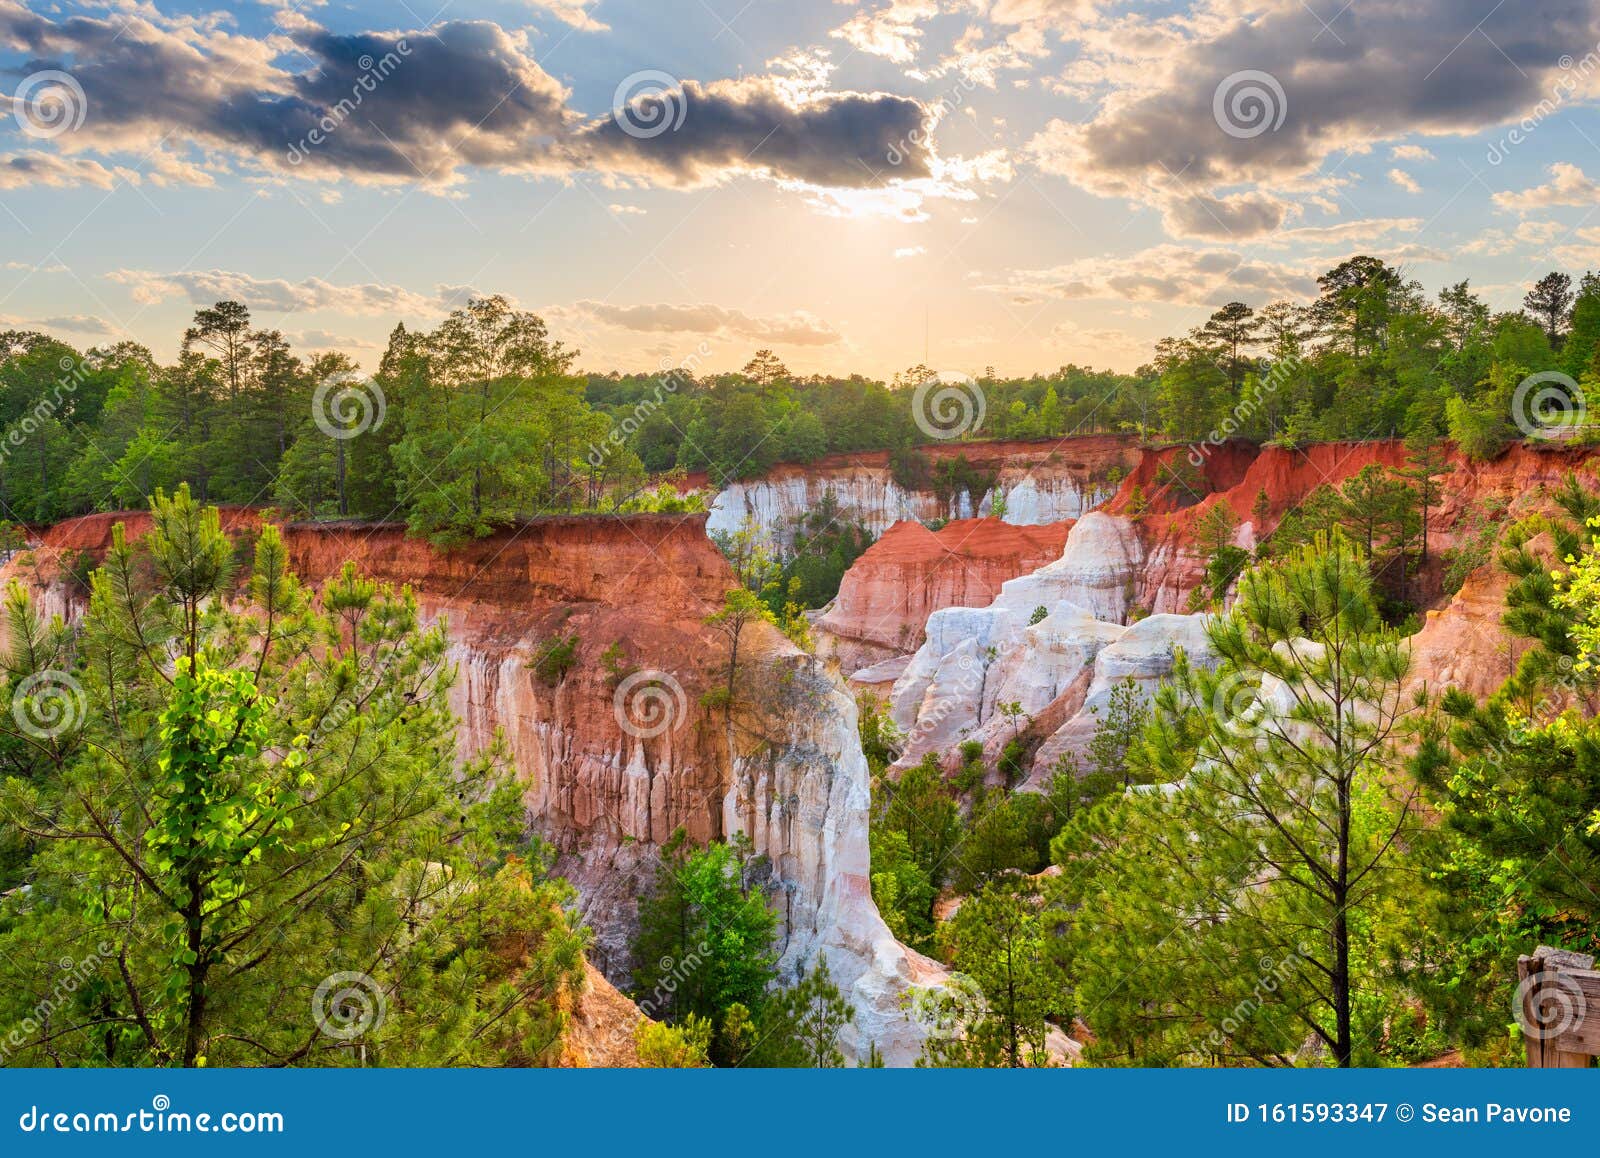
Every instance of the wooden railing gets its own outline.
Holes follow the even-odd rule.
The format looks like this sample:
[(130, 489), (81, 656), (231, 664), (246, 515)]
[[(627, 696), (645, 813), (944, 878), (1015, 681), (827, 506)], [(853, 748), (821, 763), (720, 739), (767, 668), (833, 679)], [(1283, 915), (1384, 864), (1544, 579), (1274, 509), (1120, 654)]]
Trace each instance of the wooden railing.
[(1527, 1050), (1527, 1066), (1534, 1068), (1586, 1068), (1600, 1055), (1600, 972), (1595, 971), (1593, 956), (1540, 946), (1532, 956), (1518, 957), (1517, 1011)]

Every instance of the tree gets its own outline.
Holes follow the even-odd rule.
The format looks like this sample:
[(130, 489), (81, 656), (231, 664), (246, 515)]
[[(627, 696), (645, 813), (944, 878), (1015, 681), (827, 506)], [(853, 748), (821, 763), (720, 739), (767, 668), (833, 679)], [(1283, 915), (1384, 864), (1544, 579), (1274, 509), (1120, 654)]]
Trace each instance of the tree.
[[(1529, 651), (1515, 674), (1483, 705), (1454, 688), (1441, 696), (1442, 721), (1419, 745), (1412, 769), (1443, 822), (1426, 833), (1419, 857), (1428, 885), (1428, 917), (1407, 953), (1410, 980), (1427, 996), (1431, 1011), (1471, 1046), (1516, 1046), (1503, 1038), (1519, 956), (1538, 943), (1594, 954), (1600, 947), (1600, 905), (1592, 885), (1600, 871), (1600, 729), (1586, 700), (1595, 690), (1595, 646), (1600, 634), (1596, 597), (1600, 560), (1588, 527), (1578, 533), (1579, 548), (1560, 526), (1551, 528), (1566, 544), (1571, 563), (1553, 579), (1549, 567), (1524, 568), (1518, 559), (1526, 550), (1516, 537), (1506, 555), (1517, 581), (1508, 593), (1508, 622), (1524, 631), (1535, 624), (1555, 648)], [(1593, 509), (1593, 498), (1570, 487), (1562, 504), (1582, 514)], [(1535, 619), (1536, 601), (1545, 606)]]
[(757, 1039), (753, 1048), (742, 1060), (743, 1065), (754, 1067), (809, 1068), (842, 1068), (845, 1060), (838, 1041), (845, 1027), (854, 1021), (855, 1011), (833, 982), (826, 957), (820, 955), (811, 971), (802, 971), (794, 985), (780, 990), (769, 998), (757, 1023)]
[[(1067, 937), (1081, 1001), (1093, 1009), (1107, 1050), (1144, 1064), (1190, 1056), (1242, 1056), (1283, 1065), (1301, 1039), (1314, 1034), (1341, 1067), (1356, 1064), (1356, 1014), (1379, 984), (1369, 940), (1374, 914), (1392, 901), (1392, 867), (1403, 836), (1413, 825), (1415, 796), (1396, 776), (1409, 708), (1400, 691), (1410, 659), (1398, 635), (1381, 622), (1361, 552), (1336, 533), (1244, 575), (1232, 613), (1207, 623), (1208, 642), (1222, 664), (1215, 674), (1196, 670), (1180, 657), (1171, 684), (1158, 695), (1156, 717), (1141, 756), (1168, 791), (1130, 794), (1082, 815), (1057, 839), (1056, 854), (1076, 892), (1062, 899), (1095, 916), (1093, 927), (1080, 917)], [(1233, 1015), (1256, 979), (1239, 976), (1235, 961), (1270, 961), (1271, 990), (1256, 993), (1247, 1017)]]
[(1088, 754), (1093, 774), (1104, 784), (1118, 784), (1127, 789), (1133, 782), (1134, 770), (1129, 761), (1130, 752), (1145, 728), (1149, 717), (1149, 708), (1134, 679), (1130, 676), (1114, 684), (1107, 701), (1105, 716), (1098, 719), (1095, 731), (1090, 741)]
[(1219, 500), (1208, 507), (1195, 524), (1196, 550), (1205, 562), (1205, 575), (1212, 602), (1220, 602), (1239, 573), (1249, 561), (1249, 552), (1235, 545), (1234, 540), (1238, 527), (1238, 520), (1227, 500)]
[(1428, 560), (1430, 512), (1441, 500), (1443, 493), (1439, 480), (1454, 471), (1454, 464), (1450, 460), (1448, 446), (1431, 426), (1425, 426), (1405, 439), (1406, 465), (1400, 474), (1414, 486), (1415, 505), (1421, 533), (1420, 558), (1424, 564)]
[(294, 579), (277, 529), (261, 528), (247, 585), (235, 584), (234, 549), (214, 508), (203, 508), (183, 489), (151, 501), (151, 531), (136, 544), (118, 524), (80, 629), (41, 623), (20, 587), (8, 597), (12, 644), (3, 661), (20, 731), (35, 760), (27, 776), (8, 778), (0, 803), (7, 824), (38, 843), (0, 933), (6, 1000), (17, 1024), (49, 992), (58, 960), (92, 962), (92, 978), (28, 1040), (20, 1056), (57, 1064), (136, 1065), (463, 1064), (548, 1061), (559, 1045), (563, 1002), (581, 986), (584, 935), (567, 909), (572, 893), (523, 857), (521, 795), (498, 749), (462, 763), (447, 695), (453, 675), (442, 627), (422, 626), (414, 597), (363, 579), (351, 565), (314, 595)]
[(1202, 340), (1220, 347), (1225, 357), (1229, 386), (1236, 393), (1244, 371), (1244, 362), (1241, 358), (1241, 351), (1256, 342), (1260, 324), (1253, 309), (1244, 303), (1233, 300), (1213, 313), (1199, 331)]
[(1567, 325), (1569, 314), (1574, 298), (1571, 275), (1556, 271), (1548, 273), (1538, 280), (1524, 297), (1524, 308), (1542, 323), (1551, 348), (1559, 350), (1561, 337)]
[[(413, 532), (444, 542), (482, 536), (519, 518), (568, 501), (580, 441), (572, 436), (585, 409), (580, 381), (567, 376), (574, 354), (550, 339), (544, 322), (530, 313), (514, 310), (502, 296), (475, 299), (453, 313), (426, 340), (426, 378), (406, 404), (404, 435), (393, 449), (403, 505)], [(375, 417), (378, 398), (367, 400)]]
[(1580, 379), (1588, 372), (1600, 342), (1600, 274), (1590, 271), (1583, 274), (1570, 312), (1571, 326), (1562, 348), (1563, 367), (1571, 378)]
[(1045, 1046), (1051, 1020), (1065, 1020), (1072, 1012), (1062, 980), (1051, 959), (1041, 909), (1044, 904), (1037, 884), (1027, 877), (1007, 876), (994, 880), (964, 902), (947, 928), (945, 943), (953, 968), (980, 988), (984, 1005), (957, 1011), (964, 1015), (951, 1033), (930, 1033), (918, 1065), (997, 1068), (1050, 1065)]
[(741, 372), (748, 379), (763, 386), (769, 386), (791, 378), (790, 372), (772, 350), (764, 348), (757, 351)]
[(692, 847), (681, 829), (662, 846), (660, 864), (650, 891), (639, 902), (639, 931), (634, 944), (634, 991), (654, 1015), (682, 1023), (691, 1015), (708, 1019), (718, 1034), (732, 1006), (760, 1011), (778, 959), (772, 947), (777, 918), (762, 892), (746, 882), (747, 840), (712, 844), (702, 849)]
[(740, 587), (726, 592), (722, 608), (706, 618), (705, 622), (723, 636), (726, 642), (726, 659), (724, 663), (724, 681), (713, 697), (717, 705), (722, 707), (731, 724), (738, 693), (742, 659), (741, 646), (746, 644), (751, 627), (763, 623), (774, 625), (774, 614), (747, 588)]

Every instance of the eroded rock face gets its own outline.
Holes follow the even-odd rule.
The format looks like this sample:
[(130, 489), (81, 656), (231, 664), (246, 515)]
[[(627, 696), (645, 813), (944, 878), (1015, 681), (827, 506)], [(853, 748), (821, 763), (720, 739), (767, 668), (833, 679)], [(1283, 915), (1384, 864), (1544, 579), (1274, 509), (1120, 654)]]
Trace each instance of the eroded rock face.
[(1141, 700), (1149, 703), (1162, 680), (1172, 673), (1176, 651), (1181, 649), (1193, 667), (1213, 668), (1218, 660), (1206, 639), (1206, 615), (1154, 614), (1126, 628), (1109, 644), (1098, 651), (1093, 662), (1093, 677), (1080, 696), (1062, 704), (1062, 712), (1071, 714), (1048, 737), (1035, 753), (1032, 780), (1045, 778), (1063, 755), (1082, 760), (1118, 685), (1131, 681)]
[[(890, 1064), (910, 1064), (920, 1048), (920, 1032), (902, 1015), (900, 997), (909, 984), (937, 984), (939, 969), (895, 942), (871, 901), (868, 860), (869, 777), (856, 732), (855, 704), (819, 665), (763, 624), (751, 629), (746, 648), (759, 684), (804, 690), (807, 701), (766, 719), (764, 744), (732, 743), (720, 716), (701, 707), (701, 695), (721, 679), (722, 643), (703, 622), (735, 580), (704, 532), (704, 516), (544, 519), (443, 553), (391, 526), (291, 525), (283, 529), (292, 567), (309, 586), (321, 585), (349, 560), (375, 579), (414, 587), (425, 620), (444, 618), (459, 677), (451, 696), (463, 752), (478, 751), (502, 729), (538, 830), (560, 854), (555, 869), (579, 887), (584, 917), (594, 930), (593, 961), (611, 980), (626, 982), (639, 895), (652, 880), (658, 846), (680, 827), (699, 843), (744, 830), (769, 861), (782, 921), (783, 968), (791, 974), (826, 953), (838, 985), (858, 1006), (850, 1050), (874, 1040)], [(81, 612), (81, 599), (61, 577), (65, 551), (104, 552), (117, 519), (136, 537), (149, 529), (146, 514), (77, 519), (46, 532), (41, 546), (3, 569), (41, 593), (46, 607)], [(563, 678), (547, 684), (530, 667), (542, 643), (575, 636), (577, 662)], [(255, 512), (229, 511), (224, 521), (235, 529), (259, 524)], [(629, 688), (627, 675), (656, 673)]]
[[(906, 654), (920, 645), (929, 614), (949, 606), (981, 607), (993, 601), (1006, 581), (1027, 573), (1060, 556), (1071, 524), (1059, 523), (1049, 526), (1014, 526), (995, 518), (955, 520), (935, 532), (911, 520), (896, 523), (849, 568), (836, 599), (815, 627), (830, 639), (831, 651), (847, 657), (851, 644), (875, 645), (885, 654)], [(862, 665), (845, 662), (846, 673)]]
[(747, 522), (771, 543), (789, 543), (796, 523), (831, 494), (845, 513), (880, 535), (897, 522), (967, 519), (991, 514), (999, 497), (1005, 522), (1021, 526), (1037, 526), (1073, 519), (1113, 497), (1122, 477), (1138, 462), (1140, 453), (1133, 439), (1121, 436), (1092, 436), (1080, 438), (938, 444), (917, 449), (928, 466), (963, 457), (977, 477), (994, 478), (993, 486), (971, 493), (965, 490), (942, 495), (931, 478), (903, 485), (895, 479), (886, 451), (833, 455), (805, 465), (780, 465), (759, 478), (733, 483), (714, 497), (707, 526), (710, 532), (733, 532)]

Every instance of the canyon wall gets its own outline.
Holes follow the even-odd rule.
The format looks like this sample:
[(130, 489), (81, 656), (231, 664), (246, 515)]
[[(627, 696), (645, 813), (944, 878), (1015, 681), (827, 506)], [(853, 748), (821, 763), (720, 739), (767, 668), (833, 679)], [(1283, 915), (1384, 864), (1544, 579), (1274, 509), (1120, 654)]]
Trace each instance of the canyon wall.
[[(1136, 443), (1128, 437), (1107, 435), (1045, 440), (941, 443), (916, 449), (931, 477), (911, 478), (918, 472), (892, 469), (888, 452), (881, 451), (831, 455), (805, 465), (780, 465), (759, 478), (736, 482), (717, 494), (710, 505), (709, 532), (734, 532), (747, 522), (770, 542), (788, 544), (798, 521), (818, 506), (830, 492), (845, 514), (880, 535), (897, 522), (966, 519), (992, 514), (997, 497), (1002, 500), (1003, 520), (1016, 525), (1041, 525), (1075, 518), (1115, 495), (1120, 480), (1140, 459)], [(931, 476), (940, 466), (964, 458), (973, 475), (994, 482), (975, 493), (963, 489), (943, 495)]]
[[(1398, 442), (1324, 443), (1295, 450), (1228, 444), (1214, 448), (1192, 469), (1171, 470), (1187, 447), (1146, 451), (1111, 500), (1070, 524), (1059, 558), (1009, 579), (988, 600), (945, 601), (917, 625), (920, 608), (906, 603), (904, 620), (895, 620), (896, 604), (876, 593), (887, 570), (909, 587), (949, 566), (945, 550), (911, 534), (899, 536), (891, 570), (864, 553), (820, 624), (850, 630), (871, 614), (877, 638), (919, 639), (911, 654), (879, 656), (864, 670), (844, 669), (855, 685), (887, 696), (894, 721), (909, 735), (901, 766), (933, 751), (949, 755), (962, 740), (978, 740), (992, 759), (1020, 727), (1000, 706), (1018, 704), (1037, 745), (1032, 770), (1037, 781), (1063, 756), (1082, 757), (1117, 682), (1131, 677), (1146, 695), (1170, 671), (1173, 648), (1180, 646), (1198, 663), (1207, 663), (1203, 616), (1185, 614), (1191, 592), (1203, 582), (1205, 561), (1195, 548), (1196, 524), (1214, 504), (1226, 503), (1238, 521), (1235, 544), (1249, 549), (1319, 485), (1337, 486), (1367, 466), (1403, 467), (1406, 451)], [(1514, 446), (1490, 463), (1472, 463), (1455, 454), (1429, 518), (1430, 559), (1417, 577), (1426, 597), (1442, 583), (1442, 557), (1491, 524), (1551, 509), (1550, 493), (1572, 471), (1599, 487), (1600, 450), (1529, 444)], [(1413, 641), (1413, 684), (1453, 685), (1484, 696), (1511, 672), (1521, 646), (1500, 626), (1505, 582), (1486, 561), (1454, 596), (1428, 611)], [(950, 585), (927, 584), (936, 595)]]
[[(291, 524), (282, 528), (292, 567), (309, 585), (319, 585), (349, 561), (374, 579), (414, 588), (426, 619), (444, 618), (459, 678), (452, 694), (463, 752), (477, 750), (503, 730), (538, 831), (560, 854), (555, 869), (579, 887), (584, 917), (594, 930), (593, 961), (612, 981), (626, 981), (639, 894), (649, 886), (659, 845), (681, 827), (698, 843), (745, 831), (766, 861), (782, 924), (782, 969), (789, 977), (825, 954), (835, 978), (858, 1012), (845, 1045), (853, 1056), (874, 1041), (891, 1064), (909, 1064), (920, 1048), (920, 1034), (900, 1008), (907, 987), (941, 981), (940, 967), (895, 943), (871, 901), (867, 839), (868, 773), (857, 735), (854, 701), (819, 664), (764, 624), (751, 628), (742, 645), (741, 688), (764, 689), (760, 703), (739, 711), (732, 722), (702, 706), (701, 697), (722, 679), (723, 641), (704, 622), (736, 580), (705, 533), (705, 515), (643, 515), (620, 518), (546, 518), (443, 552), (391, 525)], [(48, 529), (34, 549), (10, 560), (3, 576), (33, 586), (46, 609), (70, 616), (81, 609), (81, 592), (63, 573), (77, 551), (102, 556), (120, 519), (135, 538), (149, 528), (147, 514), (93, 515)], [(548, 684), (530, 666), (542, 643), (575, 638), (576, 662), (564, 676)], [(259, 522), (254, 511), (228, 510), (224, 525), (245, 532)]]

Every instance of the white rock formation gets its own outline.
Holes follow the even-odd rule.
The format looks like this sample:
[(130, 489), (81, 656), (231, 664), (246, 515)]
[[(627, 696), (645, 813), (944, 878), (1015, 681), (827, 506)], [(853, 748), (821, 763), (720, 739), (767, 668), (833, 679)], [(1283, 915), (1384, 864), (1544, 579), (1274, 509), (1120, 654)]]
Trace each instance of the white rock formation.
[[(884, 467), (852, 466), (815, 473), (780, 470), (770, 477), (733, 483), (714, 497), (707, 522), (707, 533), (738, 531), (747, 521), (768, 543), (788, 543), (797, 520), (812, 510), (831, 490), (837, 502), (878, 536), (899, 520), (959, 519), (992, 513), (995, 491), (983, 494), (975, 506), (968, 494), (959, 491), (947, 507), (933, 493), (903, 490)], [(1114, 495), (1116, 487), (1080, 483), (1076, 478), (1047, 470), (1008, 468), (1002, 470), (995, 488), (1004, 496), (1004, 521), (1017, 525), (1039, 525), (1078, 518)]]
[(785, 722), (786, 743), (765, 745), (759, 755), (739, 760), (723, 805), (725, 830), (747, 832), (757, 851), (771, 858), (785, 943), (779, 970), (790, 977), (825, 956), (835, 983), (855, 1008), (855, 1017), (840, 1045), (848, 1058), (864, 1057), (874, 1042), (889, 1066), (912, 1064), (920, 1052), (925, 1032), (904, 1013), (903, 999), (910, 988), (940, 986), (947, 976), (941, 965), (896, 942), (871, 900), (868, 824), (871, 780), (857, 731), (857, 709), (851, 697), (814, 667), (797, 676), (816, 703), (806, 711), (791, 713)]
[(1042, 744), (1035, 755), (1034, 770), (1047, 771), (1062, 754), (1083, 755), (1099, 724), (1116, 686), (1131, 678), (1141, 697), (1148, 702), (1162, 679), (1171, 673), (1176, 649), (1181, 648), (1195, 667), (1211, 667), (1217, 662), (1205, 635), (1206, 614), (1160, 614), (1147, 617), (1123, 630), (1114, 642), (1100, 650), (1095, 658), (1093, 678), (1077, 711)]
[[(997, 718), (996, 704), (1016, 702), (1032, 717), (1064, 693), (1101, 651), (1127, 630), (1121, 626), (1144, 555), (1136, 529), (1125, 519), (1091, 511), (1075, 524), (1066, 541), (1061, 558), (1030, 574), (1006, 582), (996, 600), (986, 608), (947, 608), (936, 612), (927, 620), (926, 639), (895, 683), (891, 695), (892, 718), (909, 735), (899, 763), (914, 763), (927, 751), (945, 751), (965, 738), (989, 742), (1009, 723)], [(1040, 607), (1046, 616), (1037, 624), (1030, 623)]]

